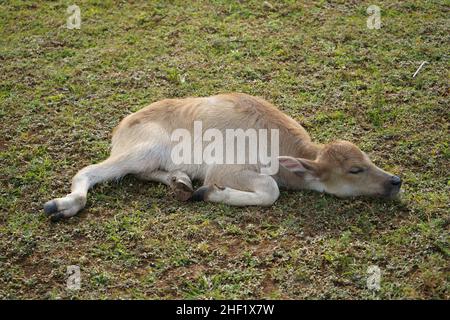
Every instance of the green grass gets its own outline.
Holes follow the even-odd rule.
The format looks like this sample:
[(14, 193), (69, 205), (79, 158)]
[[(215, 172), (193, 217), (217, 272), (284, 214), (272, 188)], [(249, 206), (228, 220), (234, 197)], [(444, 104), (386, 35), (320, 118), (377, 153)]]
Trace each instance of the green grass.
[[(449, 138), (448, 67), (449, 36), (448, 6), (440, 1), (380, 1), (382, 29), (366, 29), (366, 9), (372, 2), (322, 1), (301, 1), (271, 2), (273, 9), (259, 1), (157, 1), (153, 2), (75, 1), (81, 8), (82, 23), (80, 31), (65, 28), (69, 1), (53, 2), (0, 1), (0, 131), (1, 186), (0, 201), (0, 298), (156, 298), (252, 298), (449, 299)], [(87, 208), (74, 218), (51, 224), (41, 210), (44, 201), (67, 194), (72, 176), (82, 167), (107, 157), (111, 130), (126, 114), (166, 97), (203, 96), (232, 91), (244, 92), (264, 97), (300, 122), (317, 141), (326, 142), (337, 138), (351, 140), (368, 152), (379, 166), (403, 176), (405, 189), (401, 202), (354, 199), (343, 200), (312, 192), (284, 192), (272, 208), (236, 208), (205, 203), (182, 203), (174, 200), (169, 191), (161, 185), (142, 182), (130, 177), (95, 187), (90, 194)], [(73, 264), (81, 267), (82, 282), (80, 291), (66, 290), (66, 267)], [(366, 289), (367, 267), (378, 265), (382, 273), (380, 292)], [(422, 61), (429, 61), (415, 78), (411, 77)]]

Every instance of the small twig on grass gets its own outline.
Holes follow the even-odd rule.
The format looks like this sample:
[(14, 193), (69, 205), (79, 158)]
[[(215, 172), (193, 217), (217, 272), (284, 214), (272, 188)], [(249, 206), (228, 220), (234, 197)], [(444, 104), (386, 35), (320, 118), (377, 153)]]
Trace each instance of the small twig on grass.
[(414, 78), (418, 73), (421, 69), (426, 62), (427, 64), (427, 61), (423, 61), (422, 63), (418, 68), (414, 74), (413, 77)]

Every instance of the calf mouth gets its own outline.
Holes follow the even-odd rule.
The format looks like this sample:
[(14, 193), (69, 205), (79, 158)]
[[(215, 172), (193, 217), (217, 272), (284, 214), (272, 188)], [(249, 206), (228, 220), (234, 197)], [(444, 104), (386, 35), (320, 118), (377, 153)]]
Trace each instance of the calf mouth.
[(387, 188), (386, 192), (382, 194), (382, 198), (384, 198), (390, 200), (394, 200), (400, 198), (401, 194), (403, 191), (400, 186), (395, 186)]

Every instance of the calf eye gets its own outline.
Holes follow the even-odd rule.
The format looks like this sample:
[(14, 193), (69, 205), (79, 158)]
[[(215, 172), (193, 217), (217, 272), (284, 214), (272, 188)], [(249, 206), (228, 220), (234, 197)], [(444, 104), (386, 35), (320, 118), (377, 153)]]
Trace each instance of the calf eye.
[(350, 169), (349, 173), (354, 174), (358, 174), (364, 171), (364, 169), (359, 167), (354, 167)]

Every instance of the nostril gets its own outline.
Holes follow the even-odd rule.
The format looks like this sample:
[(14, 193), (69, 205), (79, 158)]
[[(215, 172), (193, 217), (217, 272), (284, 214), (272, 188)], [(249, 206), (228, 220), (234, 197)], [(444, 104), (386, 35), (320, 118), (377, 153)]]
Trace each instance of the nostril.
[(401, 178), (397, 176), (392, 176), (391, 179), (391, 184), (394, 185), (400, 185), (402, 182)]

